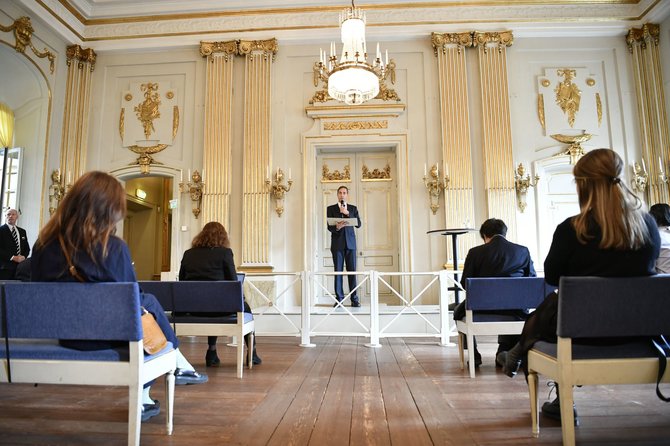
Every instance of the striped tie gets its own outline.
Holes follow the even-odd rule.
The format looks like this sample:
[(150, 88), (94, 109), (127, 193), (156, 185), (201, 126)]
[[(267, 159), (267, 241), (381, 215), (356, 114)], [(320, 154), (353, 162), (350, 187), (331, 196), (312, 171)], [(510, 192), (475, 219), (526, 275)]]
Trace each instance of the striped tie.
[(20, 243), (19, 239), (18, 234), (15, 227), (12, 227), (12, 233), (16, 246), (16, 255), (21, 255), (21, 250)]

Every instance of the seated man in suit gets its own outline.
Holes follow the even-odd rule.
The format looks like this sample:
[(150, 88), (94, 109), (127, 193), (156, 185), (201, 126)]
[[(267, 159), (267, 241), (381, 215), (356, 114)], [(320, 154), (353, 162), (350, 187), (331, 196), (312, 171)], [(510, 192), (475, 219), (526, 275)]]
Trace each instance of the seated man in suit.
[[(528, 248), (508, 241), (505, 237), (507, 232), (507, 225), (500, 219), (490, 218), (482, 224), (479, 232), (485, 243), (470, 249), (466, 257), (460, 284), (467, 290), (466, 283), (467, 278), (484, 277), (535, 277), (536, 274)], [(515, 335), (499, 335), (498, 340), (499, 345), (497, 353), (508, 350), (515, 345), (519, 337)], [(527, 311), (521, 310), (502, 310), (491, 313), (498, 314), (511, 315), (517, 317), (521, 320), (525, 320), (528, 315)], [(465, 300), (454, 308), (454, 320), (462, 320), (465, 316)], [(477, 349), (475, 341), (475, 366), (481, 365), (481, 356)], [(496, 361), (497, 367), (501, 365)]]

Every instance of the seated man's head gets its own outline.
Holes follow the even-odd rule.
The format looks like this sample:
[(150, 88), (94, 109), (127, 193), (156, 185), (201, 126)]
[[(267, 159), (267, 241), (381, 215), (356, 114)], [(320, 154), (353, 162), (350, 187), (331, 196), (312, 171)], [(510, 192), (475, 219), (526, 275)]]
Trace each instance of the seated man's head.
[(670, 226), (670, 205), (663, 203), (657, 203), (650, 207), (649, 213), (653, 216), (656, 221), (657, 225), (661, 227), (666, 227)]
[(490, 218), (483, 222), (480, 228), (480, 235), (486, 244), (496, 235), (506, 236), (507, 231), (507, 227), (503, 220), (494, 218)]

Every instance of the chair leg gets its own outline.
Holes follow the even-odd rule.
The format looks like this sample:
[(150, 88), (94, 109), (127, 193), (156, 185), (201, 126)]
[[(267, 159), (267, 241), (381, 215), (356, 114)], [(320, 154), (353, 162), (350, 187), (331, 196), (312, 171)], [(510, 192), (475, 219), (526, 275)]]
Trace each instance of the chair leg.
[(247, 338), (246, 336), (247, 346), (247, 358), (248, 368), (252, 370), (253, 364), (253, 351), (255, 343), (255, 334), (254, 332), (250, 332), (248, 336)]
[(243, 375), (244, 352), (244, 340), (243, 336), (239, 336), (237, 339), (237, 377), (242, 379)]
[(475, 358), (474, 337), (472, 334), (468, 333), (467, 336), (467, 344), (468, 356), (469, 370), (470, 378), (475, 378)]
[(141, 415), (141, 406), (142, 402), (141, 397), (143, 387), (142, 383), (138, 382), (129, 386), (129, 409), (128, 432), (128, 446), (140, 446)]
[(458, 346), (460, 365), (462, 371), (465, 367), (464, 354), (463, 340), (464, 334), (459, 332), (458, 335)]
[(533, 371), (529, 371), (528, 382), (530, 405), (531, 414), (532, 434), (535, 438), (539, 437), (539, 420), (538, 387), (538, 377), (537, 373)]
[(561, 417), (561, 424), (563, 440), (563, 446), (575, 446), (575, 440), (574, 418), (573, 401), (573, 388), (572, 384), (566, 384), (559, 382), (558, 394), (559, 394)]
[(175, 382), (174, 371), (172, 371), (166, 375), (166, 392), (165, 392), (167, 401), (166, 408), (166, 430), (168, 435), (172, 435), (173, 431), (173, 425), (174, 403), (174, 394)]

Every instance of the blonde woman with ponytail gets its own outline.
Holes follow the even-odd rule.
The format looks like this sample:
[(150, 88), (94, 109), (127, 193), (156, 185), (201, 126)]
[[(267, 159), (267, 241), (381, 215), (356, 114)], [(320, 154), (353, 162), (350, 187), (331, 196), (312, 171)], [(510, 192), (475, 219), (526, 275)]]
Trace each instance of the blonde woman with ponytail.
[[(561, 276), (595, 276), (610, 277), (643, 276), (655, 274), (655, 262), (660, 252), (660, 239), (654, 218), (647, 213), (643, 205), (622, 180), (623, 161), (617, 153), (609, 149), (595, 149), (585, 155), (578, 161), (573, 169), (581, 213), (567, 219), (556, 227), (549, 252), (544, 262), (545, 280), (549, 284), (557, 287)], [(512, 378), (524, 362), (528, 351), (537, 340), (556, 343), (557, 313), (558, 295), (552, 292), (528, 319), (525, 324), (519, 342), (508, 352), (501, 353), (497, 359), (503, 365), (503, 371)], [(560, 415), (560, 402), (556, 400), (543, 406), (543, 414), (554, 418)]]

